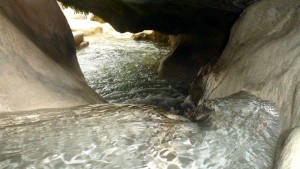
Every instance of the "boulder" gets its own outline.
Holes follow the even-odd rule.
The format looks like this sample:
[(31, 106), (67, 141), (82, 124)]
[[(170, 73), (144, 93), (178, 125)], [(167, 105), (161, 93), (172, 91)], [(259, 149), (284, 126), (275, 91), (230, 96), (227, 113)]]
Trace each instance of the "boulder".
[(88, 41), (84, 41), (84, 33), (79, 31), (74, 31), (76, 32), (72, 32), (73, 34), (74, 39), (76, 48), (77, 49), (79, 50), (84, 48), (88, 46), (89, 44), (89, 42)]
[(89, 42), (88, 41), (84, 41), (81, 43), (80, 44), (78, 47), (75, 48), (79, 50), (84, 48), (88, 46), (89, 46)]
[(48, 0), (43, 1), (37, 0), (18, 0), (14, 1), (8, 0), (2, 0), (0, 4), (0, 24), (1, 22), (0, 32), (0, 112), (7, 111), (19, 111), (46, 108), (51, 108), (66, 107), (96, 103), (102, 103), (106, 101), (95, 93), (86, 83), (77, 61), (74, 39), (71, 31), (64, 16), (61, 11), (56, 1)]
[(92, 14), (91, 21), (95, 21), (103, 24), (104, 23), (106, 23), (106, 21), (105, 21), (101, 18), (97, 16), (93, 15)]
[(84, 43), (84, 33), (79, 31), (75, 31), (71, 33), (73, 33), (74, 40), (75, 42), (75, 46), (78, 47), (83, 41)]
[(133, 39), (137, 41), (143, 40), (144, 41), (150, 41), (160, 43), (169, 43), (169, 35), (167, 35), (151, 30), (145, 30), (145, 31), (133, 34), (132, 36), (132, 40)]

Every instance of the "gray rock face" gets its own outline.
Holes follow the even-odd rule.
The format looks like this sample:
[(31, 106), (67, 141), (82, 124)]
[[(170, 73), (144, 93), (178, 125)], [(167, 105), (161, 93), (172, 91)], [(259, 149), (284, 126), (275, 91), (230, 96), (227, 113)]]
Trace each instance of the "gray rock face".
[(74, 0), (58, 0), (65, 4), (70, 5), (82, 10), (90, 11), (99, 16), (114, 26), (117, 30), (122, 32), (127, 31), (137, 32), (145, 30), (152, 29), (172, 34), (173, 33), (177, 33), (200, 32), (198, 30), (203, 28), (204, 23), (211, 26), (219, 25), (227, 21), (226, 17), (237, 17), (233, 14), (239, 14), (244, 8), (257, 0), (183, 0), (116, 0), (107, 1), (105, 0), (84, 0), (80, 1)]
[[(203, 94), (201, 100), (223, 97), (242, 90), (249, 91), (264, 99), (274, 101), (280, 110), (282, 119), (286, 129), (299, 125), (300, 119), (299, 104), (300, 106), (300, 54), (300, 45), (299, 47), (300, 32), (299, 28), (300, 22), (300, 2), (296, 0), (280, 1), (282, 0), (264, 0), (253, 5), (245, 10), (241, 17), (235, 24), (231, 31), (230, 40), (220, 59), (214, 68), (205, 76), (199, 76), (203, 79), (197, 84), (202, 90)], [(201, 75), (205, 74), (203, 69)]]
[[(55, 1), (47, 0), (43, 1), (37, 0), (23, 0), (19, 1), (3, 0), (0, 4), (0, 105), (0, 112), (4, 111), (27, 110), (46, 108), (67, 107), (84, 104), (97, 103), (104, 101), (87, 85), (78, 65), (73, 37), (65, 18)], [(44, 7), (48, 7), (46, 11)]]
[(279, 169), (296, 169), (300, 168), (299, 158), (300, 156), (300, 129), (299, 127), (294, 129), (290, 132), (288, 137), (284, 144), (284, 148), (280, 155), (280, 159), (277, 166), (275, 166)]
[(277, 0), (263, 0), (252, 5), (245, 10), (232, 28), (229, 41), (222, 55), (218, 61), (213, 67), (209, 66), (202, 68), (193, 84), (191, 93), (193, 100), (199, 100), (200, 109), (205, 100), (225, 97), (240, 91), (248, 91), (265, 100), (273, 101), (279, 109), (281, 122), (283, 125), (280, 142), (286, 140), (284, 145), (280, 143), (278, 145), (278, 155), (275, 161), (278, 168), (298, 168), (299, 152), (299, 146), (297, 142), (299, 139), (299, 129), (294, 130), (287, 136), (290, 130), (300, 125), (300, 43), (300, 32), (299, 28), (300, 24), (300, 1), (296, 0), (289, 0), (285, 1)]
[[(99, 16), (111, 24), (117, 31), (124, 32), (128, 31), (133, 32), (139, 32), (145, 30), (154, 30), (171, 35), (178, 35), (178, 39), (181, 39), (178, 45), (174, 46), (173, 52), (166, 58), (162, 61), (159, 73), (161, 78), (168, 79), (179, 79), (189, 81), (195, 78), (199, 68), (211, 61), (215, 58), (219, 57), (226, 43), (230, 28), (241, 12), (246, 7), (257, 0), (158, 0), (112, 0), (108, 1), (104, 0), (59, 0), (65, 4), (69, 5), (84, 11), (89, 11)], [(184, 40), (180, 37), (185, 37)]]
[(179, 79), (184, 80), (190, 82), (195, 78), (200, 68), (210, 62), (217, 59), (221, 55), (223, 47), (223, 44), (225, 40), (225, 32), (215, 32), (215, 34), (210, 34), (204, 37), (201, 36), (187, 35), (170, 36), (170, 38), (172, 49), (169, 55), (162, 60), (158, 71), (160, 79)]

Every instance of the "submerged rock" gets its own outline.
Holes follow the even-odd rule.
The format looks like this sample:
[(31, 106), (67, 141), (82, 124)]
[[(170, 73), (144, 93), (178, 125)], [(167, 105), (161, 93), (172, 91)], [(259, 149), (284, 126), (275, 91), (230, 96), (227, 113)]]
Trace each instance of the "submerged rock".
[(211, 119), (210, 124), (200, 125), (178, 115), (166, 112), (153, 106), (106, 104), (83, 106), (65, 109), (49, 109), (36, 111), (8, 113), (0, 116), (0, 148), (0, 168), (28, 167), (37, 168), (81, 168), (85, 167), (106, 169), (117, 168), (127, 169), (138, 168), (146, 169), (151, 168), (178, 168), (183, 169), (216, 168), (230, 169), (235, 168), (270, 168), (275, 149), (278, 136), (278, 124), (279, 118), (277, 112), (273, 112), (273, 105), (245, 94), (244, 95), (216, 100), (210, 104), (213, 108), (224, 108), (224, 112), (217, 109), (215, 113), (210, 115)]
[[(249, 93), (242, 91), (226, 97), (208, 100), (199, 105), (193, 113), (189, 114), (189, 118), (200, 125), (202, 127), (213, 131), (217, 131), (218, 135), (214, 136), (216, 143), (220, 138), (226, 147), (227, 141), (232, 141), (232, 144), (228, 154), (222, 152), (222, 148), (216, 149), (218, 153), (211, 151), (221, 158), (235, 159), (223, 164), (221, 168), (261, 168), (263, 169), (272, 167), (274, 162), (277, 145), (282, 127), (279, 114), (275, 107), (275, 104), (269, 101), (263, 100)], [(214, 141), (209, 144), (212, 148), (215, 144)]]
[[(201, 69), (198, 78), (194, 82), (191, 94), (195, 99), (199, 99), (199, 107), (202, 107), (202, 103), (206, 100), (225, 97), (234, 93), (241, 91), (248, 91), (265, 100), (269, 100), (274, 102), (280, 113), (280, 120), (283, 125), (280, 142), (286, 140), (286, 133), (290, 130), (300, 125), (300, 45), (299, 47), (300, 32), (299, 28), (300, 24), (300, 1), (296, 0), (288, 0), (284, 1), (278, 0), (264, 0), (256, 3), (247, 8), (236, 22), (231, 31), (230, 39), (221, 57), (214, 66)], [(285, 154), (279, 161), (284, 166), (283, 168), (294, 165), (293, 159), (296, 158), (297, 150), (289, 147), (298, 147), (297, 143), (289, 142), (283, 148), (281, 143), (278, 144), (278, 153), (282, 148)]]

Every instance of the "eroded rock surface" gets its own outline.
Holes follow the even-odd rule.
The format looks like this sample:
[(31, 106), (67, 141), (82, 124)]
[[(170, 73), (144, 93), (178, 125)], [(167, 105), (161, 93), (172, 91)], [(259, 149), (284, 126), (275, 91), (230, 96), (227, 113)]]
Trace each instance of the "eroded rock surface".
[(91, 12), (99, 16), (111, 24), (117, 31), (124, 32), (128, 31), (133, 32), (140, 32), (144, 30), (154, 30), (166, 34), (175, 36), (178, 41), (178, 45), (173, 46), (173, 49), (169, 56), (162, 61), (159, 73), (161, 78), (168, 79), (179, 79), (189, 81), (195, 78), (197, 73), (202, 66), (212, 61), (215, 57), (219, 57), (227, 41), (230, 28), (243, 9), (257, 0), (179, 0), (162, 0), (158, 1), (154, 0), (113, 0), (109, 1), (103, 0), (84, 0), (80, 1), (74, 0), (59, 0), (65, 4), (69, 5), (81, 10)]
[(170, 36), (171, 47), (172, 49), (169, 55), (162, 60), (158, 72), (160, 78), (165, 79), (179, 79), (184, 80), (189, 82), (193, 80), (196, 76), (200, 68), (211, 62), (214, 62), (222, 54), (223, 44), (225, 40), (225, 32), (219, 34), (215, 33), (209, 34), (205, 36), (183, 35), (174, 36)]
[(280, 161), (279, 159), (278, 164), (276, 167), (279, 169), (295, 169), (300, 168), (299, 158), (300, 156), (300, 129), (299, 127), (294, 129), (290, 132), (288, 137), (284, 144), (284, 148), (281, 153), (280, 156)]
[(145, 31), (137, 33), (132, 35), (132, 39), (136, 40), (137, 41), (150, 41), (160, 43), (169, 43), (169, 36), (152, 30), (145, 30)]
[(231, 36), (228, 44), (220, 59), (214, 68), (206, 76), (199, 76), (203, 79), (197, 85), (203, 88), (203, 95), (201, 100), (223, 97), (242, 90), (249, 91), (264, 99), (274, 101), (280, 110), (286, 129), (298, 125), (300, 120), (299, 115), (300, 95), (299, 91), (300, 81), (300, 32), (299, 28), (300, 22), (300, 2), (296, 0), (280, 1), (282, 0), (265, 0), (252, 5), (246, 9), (231, 31)]
[(66, 107), (85, 104), (98, 103), (104, 101), (87, 85), (79, 67), (76, 56), (76, 52), (72, 34), (66, 20), (56, 2), (51, 0), (17, 0), (13, 1), (9, 0), (3, 0), (0, 4), (0, 21), (1, 25), (0, 30), (0, 110), (1, 111), (28, 110), (42, 108)]
[(291, 129), (300, 125), (300, 62), (300, 43), (299, 38), (300, 32), (299, 28), (300, 22), (300, 2), (297, 0), (289, 0), (285, 1), (277, 0), (263, 0), (252, 5), (245, 10), (233, 26), (229, 41), (222, 55), (218, 61), (214, 66), (210, 65), (201, 68), (197, 78), (193, 83), (191, 91), (191, 95), (193, 99), (199, 101), (199, 107), (203, 107), (203, 103), (207, 100), (225, 97), (240, 91), (248, 91), (261, 98), (274, 102), (278, 108), (280, 113), (280, 120), (283, 125), (278, 146), (278, 155), (282, 151), (280, 159), (277, 155), (275, 160), (279, 168), (297, 168), (298, 162), (294, 159), (299, 159), (296, 140), (298, 139), (299, 131), (292, 131), (284, 146), (282, 148), (283, 143)]
[[(234, 13), (240, 13), (244, 8), (257, 0), (184, 0), (186, 1), (178, 0), (159, 0), (161, 1), (153, 0), (113, 0), (109, 1), (103, 0), (58, 0), (67, 5), (75, 6), (77, 8), (84, 11), (89, 11), (99, 16), (111, 24), (117, 31), (124, 32), (128, 31), (133, 32), (139, 32), (145, 30), (158, 30), (172, 34), (195, 32), (199, 32), (199, 30), (203, 28), (204, 23), (212, 25), (217, 25), (224, 22), (227, 22), (226, 18)], [(219, 19), (221, 15), (223, 19)]]

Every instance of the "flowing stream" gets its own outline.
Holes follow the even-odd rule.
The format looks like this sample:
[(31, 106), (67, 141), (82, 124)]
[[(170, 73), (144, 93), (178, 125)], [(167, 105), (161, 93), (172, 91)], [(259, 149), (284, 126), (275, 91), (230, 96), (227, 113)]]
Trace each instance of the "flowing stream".
[(89, 38), (91, 42), (90, 46), (78, 52), (78, 59), (82, 70), (88, 83), (93, 89), (107, 100), (112, 103), (140, 104), (155, 105), (163, 108), (166, 110), (182, 114), (193, 109), (193, 104), (183, 102), (187, 96), (188, 86), (187, 82), (175, 81), (176, 80), (170, 81), (161, 80), (158, 78), (157, 71), (160, 60), (170, 51), (169, 46), (165, 45), (142, 41), (135, 41), (130, 38), (131, 34), (125, 34), (111, 33)]
[(118, 38), (106, 35), (88, 48), (79, 52), (79, 61), (88, 82), (95, 90), (111, 102), (107, 104), (90, 105), (61, 109), (49, 109), (25, 112), (14, 112), (2, 113), (0, 117), (0, 168), (10, 169), (19, 168), (26, 168), (30, 169), (43, 168), (63, 169), (67, 168), (136, 169), (199, 169), (216, 168), (266, 169), (272, 166), (280, 130), (279, 115), (272, 103), (260, 99), (246, 92), (240, 92), (228, 97), (206, 101), (191, 114), (189, 119), (179, 115), (192, 109), (191, 105), (184, 103), (186, 84), (174, 83), (170, 87), (169, 82), (158, 80), (156, 73), (158, 61), (169, 51), (167, 46), (159, 46), (145, 42), (134, 42), (127, 38)]

